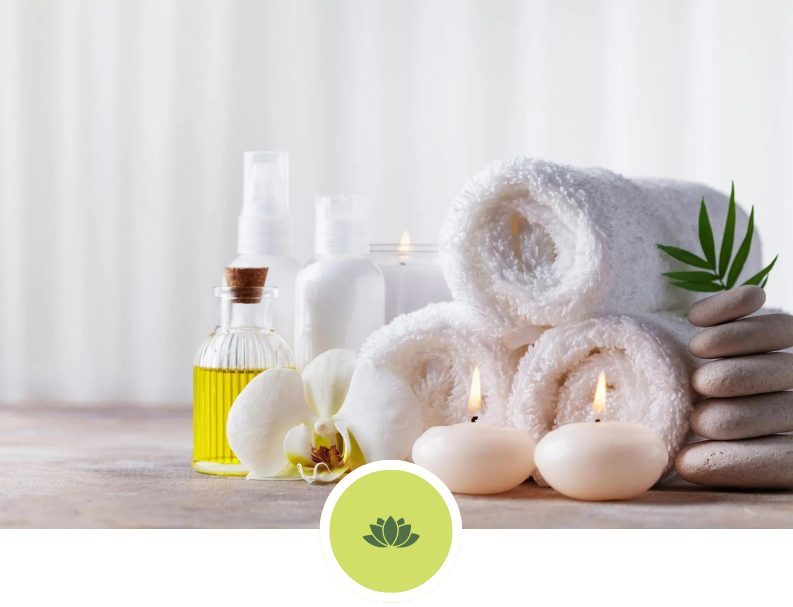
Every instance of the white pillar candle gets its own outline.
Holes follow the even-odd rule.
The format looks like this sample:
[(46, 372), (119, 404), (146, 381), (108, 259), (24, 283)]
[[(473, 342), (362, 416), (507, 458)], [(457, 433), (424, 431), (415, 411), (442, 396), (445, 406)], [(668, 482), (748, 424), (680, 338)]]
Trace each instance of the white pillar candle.
[[(668, 462), (668, 454), (663, 440), (657, 433), (640, 424), (621, 422), (595, 421), (565, 425), (549, 433), (539, 441), (535, 453), (535, 461), (538, 470), (546, 482), (554, 489), (571, 498), (594, 501), (629, 499), (647, 490), (658, 481)], [(595, 413), (601, 413), (605, 407), (605, 374), (601, 373), (595, 399)]]
[[(436, 475), (453, 493), (486, 494), (500, 493), (512, 489), (527, 479), (534, 471), (534, 452), (536, 444), (529, 434), (512, 428), (498, 427), (480, 423), (467, 422), (450, 426), (439, 426), (428, 429), (414, 444), (412, 454), (413, 461)], [(479, 369), (475, 368), (469, 403), (469, 412), (477, 412), (481, 403)]]
[(386, 286), (386, 324), (397, 316), (420, 309), (429, 304), (451, 300), (451, 294), (438, 263), (438, 254), (437, 247), (430, 245), (412, 245), (407, 230), (403, 235), (399, 245), (372, 245), (370, 249), (370, 258), (381, 271), (384, 277)]

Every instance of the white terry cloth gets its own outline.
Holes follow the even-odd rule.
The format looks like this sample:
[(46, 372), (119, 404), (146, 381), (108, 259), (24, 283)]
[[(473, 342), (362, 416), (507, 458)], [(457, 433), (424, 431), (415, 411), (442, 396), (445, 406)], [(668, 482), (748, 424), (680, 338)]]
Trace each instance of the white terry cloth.
[[(505, 161), (498, 161), (468, 181), (450, 209), (441, 232), (440, 243), (445, 276), (455, 299), (470, 304), (491, 319), (504, 334), (527, 325), (551, 326), (584, 320), (596, 315), (686, 309), (694, 300), (705, 296), (670, 286), (665, 271), (694, 270), (660, 252), (656, 243), (683, 248), (702, 256), (698, 235), (699, 202), (705, 197), (718, 252), (729, 200), (724, 194), (698, 184), (659, 180), (630, 180), (602, 168), (574, 168), (524, 156)], [(761, 249), (757, 231), (743, 274), (744, 279), (761, 270)], [(749, 221), (745, 212), (738, 208), (733, 254), (737, 252)]]
[(593, 420), (594, 393), (600, 372), (605, 370), (608, 386), (606, 412), (597, 415), (599, 419), (641, 423), (658, 432), (666, 444), (669, 456), (667, 471), (671, 470), (675, 454), (686, 441), (689, 428), (688, 415), (699, 398), (690, 386), (691, 373), (703, 362), (687, 352), (688, 341), (699, 329), (689, 324), (683, 312), (627, 316), (623, 315), (606, 316), (548, 330), (531, 346), (519, 365), (514, 381), (509, 410), (515, 426), (530, 433), (536, 441), (552, 430), (566, 424)]
[(387, 367), (405, 379), (412, 387), (425, 410), (424, 429), (438, 425), (446, 425), (470, 420), (471, 415), (467, 410), (474, 366), (480, 366), (482, 397), (482, 408), (478, 414), (483, 422), (501, 426), (508, 422), (506, 406), (514, 373), (523, 351), (511, 352), (501, 346), (486, 323), (473, 309), (456, 302), (445, 302), (429, 305), (422, 309), (398, 317), (389, 324), (371, 335), (362, 347), (359, 359)]

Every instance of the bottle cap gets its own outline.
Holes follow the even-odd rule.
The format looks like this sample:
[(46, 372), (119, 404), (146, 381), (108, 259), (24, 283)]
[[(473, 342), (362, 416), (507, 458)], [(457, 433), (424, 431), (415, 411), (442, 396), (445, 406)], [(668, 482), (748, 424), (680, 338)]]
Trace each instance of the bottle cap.
[(244, 186), (243, 205), (238, 224), (238, 254), (291, 256), (291, 221), (289, 200), (288, 156), (287, 152), (245, 152), (244, 157)]
[(232, 296), (232, 301), (236, 303), (259, 303), (261, 300), (269, 268), (225, 268), (225, 278), (228, 286), (226, 288)]
[(341, 195), (337, 196), (316, 196), (316, 219), (315, 250), (317, 254), (367, 255), (369, 250), (368, 201), (367, 197), (356, 195)]

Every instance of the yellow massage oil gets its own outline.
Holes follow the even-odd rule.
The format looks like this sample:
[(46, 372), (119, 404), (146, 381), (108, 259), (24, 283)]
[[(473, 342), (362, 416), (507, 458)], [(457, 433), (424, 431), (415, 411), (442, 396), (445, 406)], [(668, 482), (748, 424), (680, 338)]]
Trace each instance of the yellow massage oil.
[(239, 475), (247, 474), (244, 470), (234, 471), (213, 472), (211, 467), (204, 464), (220, 464), (226, 466), (236, 466), (241, 464), (229, 447), (226, 432), (226, 424), (230, 409), (239, 394), (250, 381), (264, 370), (217, 369), (194, 367), (194, 440), (193, 467), (210, 474)]
[(227, 268), (225, 274), (226, 286), (215, 288), (215, 295), (220, 302), (218, 324), (200, 346), (194, 359), (194, 444), (192, 469), (205, 474), (240, 476), (246, 475), (248, 471), (231, 450), (227, 438), (227, 423), (229, 412), (238, 396), (251, 381), (267, 369), (280, 368), (295, 368), (293, 352), (273, 328), (268, 303), (277, 296), (277, 289), (264, 286), (268, 268)]

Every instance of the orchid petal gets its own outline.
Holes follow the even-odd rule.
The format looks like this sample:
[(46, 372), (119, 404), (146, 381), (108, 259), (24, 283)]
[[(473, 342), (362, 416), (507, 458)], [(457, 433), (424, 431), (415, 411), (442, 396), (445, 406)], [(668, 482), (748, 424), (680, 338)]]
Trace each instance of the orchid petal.
[(313, 466), (311, 449), (314, 437), (314, 431), (306, 424), (302, 424), (291, 429), (287, 434), (283, 442), (283, 448), (287, 458), (290, 463), (296, 465), (300, 464), (304, 466)]
[(351, 441), (356, 443), (367, 463), (389, 459), (401, 460), (409, 457), (414, 443), (424, 430), (424, 411), (409, 384), (389, 369), (368, 363), (361, 363), (355, 371), (344, 405), (335, 417), (338, 429), (340, 421), (349, 429)]
[(342, 464), (347, 466), (352, 469), (365, 465), (366, 461), (354, 437), (350, 434), (347, 423), (342, 421), (337, 421), (334, 426), (342, 438), (343, 456)]
[(335, 481), (342, 476), (348, 471), (347, 467), (338, 468), (334, 469), (330, 469), (326, 463), (322, 462), (314, 466), (312, 476), (306, 475), (302, 465), (298, 464), (297, 467), (303, 479), (310, 483), (319, 482), (330, 483)]
[(351, 445), (350, 442), (350, 438), (348, 428), (346, 423), (342, 422), (335, 423), (335, 427), (342, 439), (342, 451), (343, 455), (342, 464), (346, 464), (349, 458), (350, 453), (349, 453)]
[(323, 436), (332, 436), (336, 434), (335, 424), (334, 423), (333, 418), (322, 418), (315, 421), (314, 426), (314, 430), (318, 435)]
[(265, 480), (269, 481), (276, 480), (285, 480), (283, 481), (299, 480), (303, 479), (296, 465), (288, 462), (285, 467), (274, 475), (262, 476), (257, 475), (251, 471), (247, 476), (247, 480)]
[(315, 476), (317, 481), (325, 483), (331, 483), (336, 481), (350, 470), (346, 467), (331, 469), (327, 468), (324, 464), (322, 465), (325, 470), (320, 469), (319, 472), (315, 467)]
[(334, 349), (322, 353), (309, 363), (304, 370), (302, 375), (305, 388), (305, 399), (311, 408), (321, 418), (331, 417), (338, 411), (344, 402), (348, 392), (357, 361), (357, 354), (351, 350)]
[(254, 477), (270, 477), (279, 473), (289, 463), (284, 450), (284, 438), (290, 429), (307, 421), (310, 416), (310, 410), (305, 402), (303, 384), (300, 374), (295, 370), (275, 368), (265, 371), (249, 382), (230, 409), (227, 425), (227, 434), (230, 447), (234, 453)]

